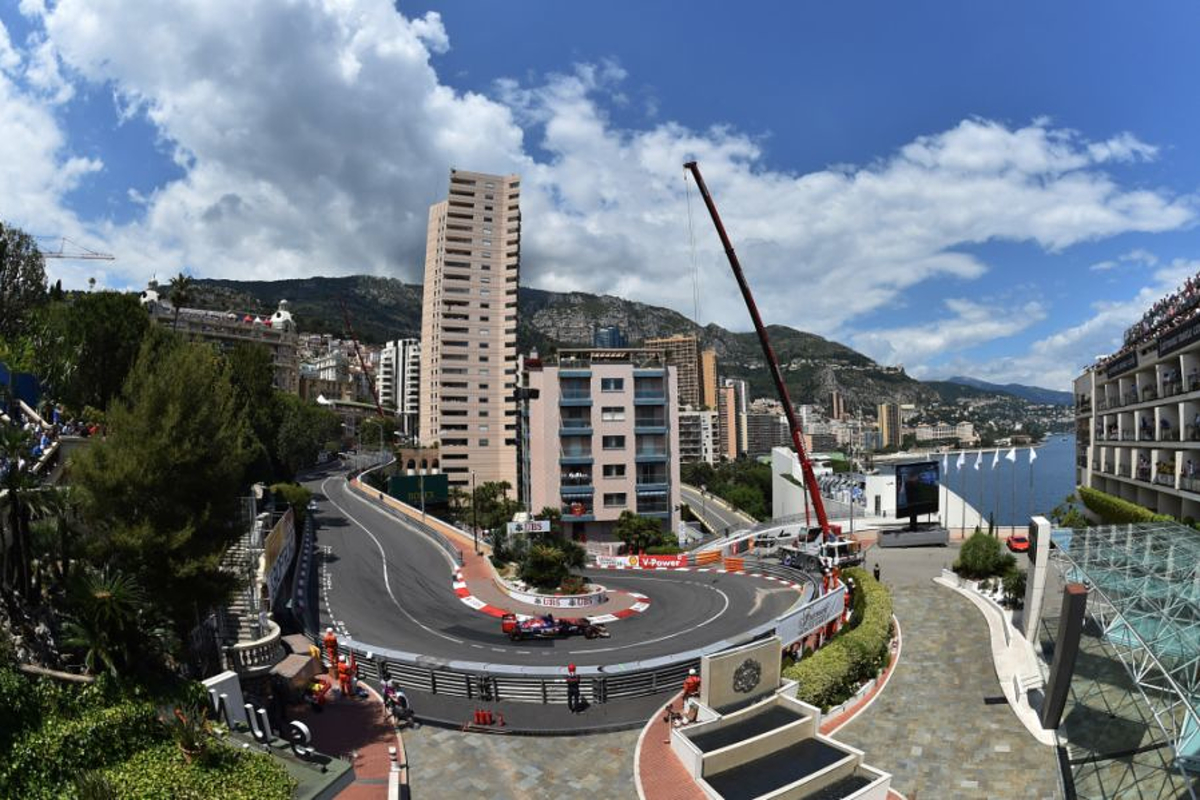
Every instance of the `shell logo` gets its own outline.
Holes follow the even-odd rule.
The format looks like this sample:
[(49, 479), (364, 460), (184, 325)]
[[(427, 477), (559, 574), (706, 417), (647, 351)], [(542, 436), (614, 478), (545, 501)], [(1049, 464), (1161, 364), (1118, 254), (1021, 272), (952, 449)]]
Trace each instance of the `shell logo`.
[(639, 562), (638, 556), (633, 555), (629, 557), (629, 566), (636, 568)]

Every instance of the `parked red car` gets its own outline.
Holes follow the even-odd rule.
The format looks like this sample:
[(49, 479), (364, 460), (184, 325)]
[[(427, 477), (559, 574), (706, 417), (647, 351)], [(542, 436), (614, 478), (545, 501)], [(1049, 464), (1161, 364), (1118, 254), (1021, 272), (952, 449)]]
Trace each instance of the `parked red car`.
[(1024, 534), (1015, 534), (1007, 539), (1007, 546), (1009, 550), (1015, 553), (1024, 552), (1028, 552), (1030, 546), (1030, 542), (1028, 536)]

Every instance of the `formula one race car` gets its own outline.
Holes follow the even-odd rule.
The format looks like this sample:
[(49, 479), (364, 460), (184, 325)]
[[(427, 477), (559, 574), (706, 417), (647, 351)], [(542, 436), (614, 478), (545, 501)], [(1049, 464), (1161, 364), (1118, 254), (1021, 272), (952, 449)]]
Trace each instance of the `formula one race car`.
[(586, 639), (607, 638), (610, 634), (603, 624), (593, 623), (583, 618), (556, 619), (551, 613), (523, 620), (519, 620), (515, 614), (509, 613), (502, 616), (502, 632), (514, 641), (529, 638), (562, 638), (575, 635), (583, 635)]

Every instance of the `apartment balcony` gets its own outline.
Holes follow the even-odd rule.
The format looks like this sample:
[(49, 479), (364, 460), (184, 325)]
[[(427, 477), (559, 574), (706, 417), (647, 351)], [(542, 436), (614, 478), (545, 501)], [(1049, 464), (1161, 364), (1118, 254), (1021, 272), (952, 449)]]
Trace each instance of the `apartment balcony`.
[(1163, 442), (1180, 442), (1180, 432), (1177, 428), (1165, 429), (1167, 430), (1160, 429), (1158, 441)]
[(1150, 401), (1158, 399), (1158, 391), (1153, 387), (1146, 386), (1142, 389), (1141, 396), (1141, 401), (1144, 402)]
[(593, 464), (593, 456), (590, 450), (586, 451), (561, 451), (559, 461), (560, 465), (589, 465)]
[(1136, 471), (1136, 480), (1147, 482), (1151, 482), (1151, 471), (1150, 467), (1139, 467)]
[(635, 454), (635, 463), (659, 463), (668, 461), (668, 453), (664, 450), (653, 450), (649, 451), (640, 451)]
[(1200, 426), (1192, 424), (1186, 426), (1186, 437), (1183, 441), (1195, 442), (1200, 441)]
[(592, 374), (590, 367), (584, 366), (575, 366), (565, 367), (560, 363), (558, 374), (560, 378), (590, 378)]
[(589, 497), (594, 495), (594, 486), (591, 484), (585, 484), (569, 485), (564, 482), (560, 487), (560, 492), (563, 497)]
[(661, 366), (635, 366), (633, 373), (634, 377), (663, 377), (666, 373), (666, 368)]
[(595, 520), (593, 504), (589, 501), (585, 502), (567, 497), (564, 497), (561, 512), (563, 522), (589, 522)]
[(570, 407), (590, 407), (592, 404), (592, 397), (589, 391), (564, 390), (560, 395), (559, 402), (559, 406)]
[(665, 480), (658, 482), (643, 482), (639, 481), (636, 485), (636, 492), (641, 496), (645, 493), (651, 493), (649, 492), (659, 493), (668, 491), (669, 485)]
[(567, 425), (564, 424), (559, 430), (559, 437), (566, 437), (585, 436), (589, 437), (593, 435), (593, 429), (589, 423), (587, 426)]
[(1125, 441), (1130, 442), (1138, 440), (1135, 433), (1131, 432), (1122, 432), (1120, 435), (1120, 441)]
[(1126, 464), (1121, 464), (1123, 465), (1118, 465), (1116, 474), (1120, 477), (1129, 478), (1130, 476), (1130, 466)]
[(1086, 457), (1077, 457), (1077, 466), (1081, 468), (1087, 468), (1087, 461)]
[(1182, 474), (1179, 477), (1179, 489), (1182, 491), (1197, 493), (1195, 492), (1200, 492), (1200, 476), (1196, 476), (1188, 477)]
[(669, 431), (664, 421), (635, 421), (634, 433), (638, 435), (666, 435)]
[(636, 391), (634, 397), (634, 404), (638, 406), (644, 406), (661, 405), (666, 402), (666, 396), (664, 392), (660, 391)]
[(1163, 383), (1162, 392), (1163, 397), (1170, 397), (1184, 393), (1184, 385), (1182, 381), (1167, 381)]
[(1174, 488), (1175, 484), (1175, 480), (1173, 475), (1165, 474), (1159, 474), (1154, 477), (1154, 484)]
[(1106, 474), (1111, 475), (1115, 474), (1114, 467), (1112, 463), (1105, 463), (1102, 468), (1101, 472)]

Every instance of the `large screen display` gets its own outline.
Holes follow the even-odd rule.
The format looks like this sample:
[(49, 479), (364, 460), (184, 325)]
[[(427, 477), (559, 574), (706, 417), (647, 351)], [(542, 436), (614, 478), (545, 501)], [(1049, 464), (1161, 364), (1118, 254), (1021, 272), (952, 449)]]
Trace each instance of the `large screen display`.
[(896, 517), (911, 517), (936, 513), (939, 508), (939, 461), (902, 464), (896, 466)]

